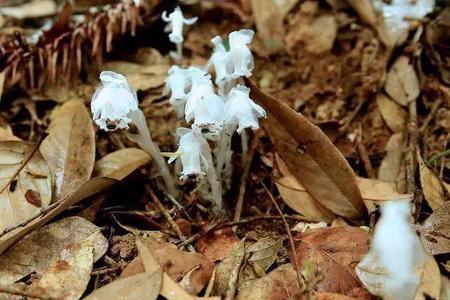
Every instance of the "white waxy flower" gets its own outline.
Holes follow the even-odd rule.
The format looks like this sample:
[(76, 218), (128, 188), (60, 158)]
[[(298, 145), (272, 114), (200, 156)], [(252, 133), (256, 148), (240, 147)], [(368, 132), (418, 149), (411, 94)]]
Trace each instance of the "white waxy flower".
[(179, 157), (181, 161), (183, 169), (181, 173), (180, 180), (184, 181), (188, 179), (199, 181), (198, 180), (202, 179), (205, 174), (204, 170), (208, 169), (207, 168), (207, 161), (203, 153), (202, 141), (203, 137), (197, 134), (193, 131), (189, 129), (185, 128), (179, 128), (177, 131), (178, 135), (181, 137), (179, 143), (179, 148), (169, 160), (169, 164)]
[(220, 85), (227, 81), (231, 79), (233, 74), (233, 66), (230, 59), (230, 53), (226, 51), (225, 46), (224, 48), (223, 42), (220, 36), (217, 36), (210, 40), (215, 45), (215, 49), (212, 55), (208, 64), (212, 64), (215, 69), (215, 83)]
[(166, 31), (171, 31), (169, 38), (172, 43), (179, 44), (183, 43), (183, 28), (184, 24), (188, 25), (192, 25), (196, 22), (198, 18), (196, 17), (189, 19), (185, 19), (181, 10), (180, 7), (176, 7), (174, 11), (167, 16), (167, 12), (165, 10), (162, 14), (162, 18), (164, 21), (169, 23), (167, 28), (166, 26)]
[(237, 131), (239, 133), (241, 133), (243, 129), (248, 128), (255, 130), (259, 128), (258, 118), (266, 117), (266, 112), (262, 107), (258, 105), (249, 97), (250, 89), (244, 86), (237, 84), (230, 92), (226, 103), (225, 114), (225, 122), (227, 125), (238, 126)]
[(413, 229), (409, 221), (410, 213), (410, 207), (409, 203), (398, 201), (393, 201), (385, 204), (382, 209), (382, 214), (380, 219), (376, 225), (373, 239), (370, 251), (366, 255), (360, 262), (355, 269), (357, 275), (371, 293), (383, 297), (383, 299), (393, 299), (406, 300), (413, 299), (419, 284), (419, 279), (415, 271), (426, 262), (427, 256), (419, 238)]
[(138, 109), (138, 103), (136, 93), (132, 87), (128, 84), (127, 80), (123, 75), (110, 71), (103, 71), (100, 75), (102, 86), (98, 87), (93, 96), (91, 102), (91, 110), (93, 114), (93, 119), (98, 126), (103, 130), (107, 131), (111, 131), (119, 129), (126, 129), (131, 121), (129, 113)]
[(169, 101), (175, 108), (179, 117), (183, 117), (184, 113), (185, 106), (187, 98), (187, 92), (190, 87), (190, 81), (187, 75), (186, 71), (175, 65), (170, 68), (168, 72), (168, 76), (165, 81), (166, 85), (165, 84), (164, 95), (167, 95), (170, 91), (170, 97)]
[(247, 45), (251, 43), (254, 35), (254, 31), (247, 29), (242, 29), (242, 30), (231, 32), (229, 35), (230, 54), (230, 58), (234, 68), (233, 77), (237, 78), (243, 76), (247, 77), (251, 76), (251, 72), (254, 67), (254, 61), (253, 56)]

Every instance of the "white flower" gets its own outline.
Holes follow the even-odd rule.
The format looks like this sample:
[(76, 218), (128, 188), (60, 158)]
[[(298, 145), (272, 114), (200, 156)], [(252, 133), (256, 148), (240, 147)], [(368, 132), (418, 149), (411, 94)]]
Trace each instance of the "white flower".
[(216, 139), (222, 131), (224, 122), (225, 105), (221, 98), (215, 94), (211, 81), (204, 81), (202, 79), (193, 83), (193, 87), (190, 93), (189, 93), (185, 111), (186, 119), (189, 123), (193, 118), (194, 120), (192, 127), (195, 132), (200, 132), (209, 139)]
[(169, 101), (175, 108), (179, 117), (183, 117), (184, 113), (185, 105), (187, 98), (187, 93), (191, 83), (187, 75), (186, 71), (175, 65), (170, 68), (168, 72), (168, 76), (165, 81), (164, 95), (166, 95), (170, 92), (171, 95)]
[(181, 10), (180, 7), (176, 7), (174, 11), (167, 16), (167, 12), (165, 10), (162, 14), (162, 19), (170, 24), (166, 28), (166, 32), (171, 31), (169, 38), (172, 43), (179, 44), (183, 43), (183, 26), (184, 24), (188, 25), (192, 25), (196, 22), (198, 18), (196, 17), (189, 19), (185, 19)]
[(127, 128), (131, 120), (128, 116), (130, 112), (138, 109), (138, 103), (136, 93), (132, 87), (128, 84), (127, 80), (123, 75), (110, 71), (103, 71), (100, 75), (102, 86), (98, 87), (93, 96), (91, 102), (91, 110), (93, 114), (93, 119), (98, 126), (103, 130), (108, 131)]
[(416, 274), (416, 268), (424, 264), (426, 260), (426, 254), (421, 243), (419, 238), (414, 231), (409, 222), (410, 212), (410, 204), (401, 201), (387, 202), (382, 209), (382, 215), (375, 228), (374, 236), (370, 250), (357, 266), (355, 270), (358, 276), (367, 288), (373, 293), (386, 299), (413, 299), (419, 283), (419, 280)]
[(385, 38), (392, 46), (401, 44), (406, 40), (410, 25), (408, 19), (420, 19), (433, 11), (435, 4), (435, 0), (393, 0), (389, 5), (380, 0), (374, 0), (374, 7), (383, 14), (384, 21), (382, 35), (386, 34)]
[(254, 60), (252, 54), (247, 45), (251, 43), (254, 35), (254, 31), (247, 29), (242, 29), (242, 30), (231, 32), (229, 35), (230, 55), (234, 70), (233, 75), (236, 78), (243, 76), (247, 77), (251, 76), (251, 72), (254, 67)]
[(233, 66), (230, 59), (230, 54), (226, 50), (223, 44), (221, 37), (217, 36), (210, 40), (215, 45), (215, 49), (212, 55), (208, 64), (212, 64), (215, 69), (215, 83), (219, 85), (226, 81), (231, 80), (233, 73)]
[(258, 105), (249, 97), (250, 89), (244, 86), (238, 84), (231, 90), (226, 103), (225, 114), (225, 123), (231, 125), (238, 126), (237, 131), (240, 134), (244, 128), (250, 128), (254, 130), (259, 129), (258, 118), (266, 117), (266, 112), (262, 107)]
[(178, 135), (181, 137), (179, 143), (179, 147), (175, 154), (169, 159), (169, 163), (173, 162), (176, 158), (180, 157), (183, 168), (180, 178), (183, 181), (188, 179), (197, 180), (201, 180), (206, 173), (202, 170), (206, 170), (207, 166), (207, 161), (203, 153), (202, 146), (202, 141), (203, 137), (197, 134), (193, 131), (189, 129), (185, 128), (179, 128), (177, 131)]

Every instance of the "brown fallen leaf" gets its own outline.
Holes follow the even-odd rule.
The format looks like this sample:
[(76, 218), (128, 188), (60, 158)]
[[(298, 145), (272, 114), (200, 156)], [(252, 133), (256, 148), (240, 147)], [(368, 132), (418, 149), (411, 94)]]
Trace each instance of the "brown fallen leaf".
[(313, 269), (321, 280), (318, 281), (315, 290), (321, 292), (329, 292), (362, 299), (371, 299), (371, 297), (358, 279), (354, 270), (355, 266), (363, 257), (369, 248), (369, 233), (359, 228), (347, 226), (348, 227), (334, 227), (322, 228), (298, 234), (294, 238), (297, 256), (301, 266), (308, 262), (312, 263)]
[(50, 205), (52, 197), (52, 175), (48, 166), (36, 146), (26, 142), (18, 141), (8, 141), (6, 142), (0, 142), (0, 233), (19, 224), (23, 221), (39, 213)]
[(236, 245), (228, 255), (217, 265), (214, 283), (214, 289), (216, 293), (222, 296), (227, 296), (233, 298), (237, 290), (238, 285), (239, 273), (244, 262), (245, 252), (245, 242), (241, 241), (240, 243)]
[(54, 15), (57, 11), (57, 6), (55, 2), (50, 0), (33, 0), (18, 6), (2, 7), (0, 9), (0, 14), (4, 16), (9, 16), (18, 19), (26, 19), (46, 17)]
[(54, 176), (55, 186), (55, 193), (54, 197), (57, 202), (78, 190), (91, 176), (95, 160), (95, 136), (92, 121), (89, 113), (81, 100), (72, 100), (65, 103), (53, 111), (51, 117), (51, 122), (47, 130), (49, 134), (42, 143), (40, 147), (40, 151), (48, 164)]
[(395, 133), (390, 137), (386, 146), (386, 154), (381, 163), (378, 172), (378, 179), (384, 181), (392, 182), (396, 182), (400, 171), (401, 161), (404, 152), (403, 147), (403, 134), (399, 133)]
[[(172, 244), (159, 241), (153, 238), (146, 238), (143, 242), (162, 269), (165, 272), (176, 282), (181, 280), (191, 271), (189, 280), (191, 288), (194, 294), (199, 293), (208, 283), (211, 277), (214, 267), (213, 263), (211, 261), (201, 254), (183, 251), (180, 250)], [(142, 262), (142, 258), (138, 256), (133, 261), (131, 266), (135, 272), (143, 271), (144, 269)], [(126, 276), (130, 274), (131, 270), (127, 270)]]
[(434, 210), (439, 208), (446, 201), (442, 184), (438, 177), (427, 167), (420, 154), (417, 150), (417, 158), (419, 166), (420, 181), (425, 200), (426, 200), (430, 207)]
[(197, 240), (196, 247), (197, 251), (205, 255), (209, 260), (214, 262), (218, 260), (221, 260), (229, 254), (230, 252), (240, 241), (236, 235), (236, 234), (231, 228), (227, 227), (222, 229), (216, 230), (207, 234), (208, 235), (203, 236)]
[(265, 128), (276, 147), (277, 151), (286, 163), (289, 169), (303, 185), (311, 196), (322, 205), (336, 214), (345, 217), (354, 219), (363, 216), (365, 212), (364, 203), (357, 185), (355, 174), (343, 156), (322, 131), (310, 122), (302, 115), (275, 98), (259, 90), (252, 81), (247, 80), (247, 85), (251, 86), (253, 99), (263, 105), (268, 113), (268, 118), (265, 124)]
[(376, 98), (377, 104), (383, 118), (387, 125), (393, 132), (398, 133), (402, 132), (405, 126), (407, 118), (407, 114), (405, 110), (399, 105), (391, 99), (386, 95), (382, 93), (379, 93)]
[(13, 134), (12, 130), (9, 126), (5, 128), (4, 127), (0, 127), (0, 142), (7, 141), (20, 141), (21, 139), (17, 137)]
[(420, 93), (420, 88), (419, 81), (413, 66), (411, 64), (407, 56), (400, 56), (395, 62), (389, 71), (386, 77), (385, 86), (385, 90), (393, 100), (402, 106), (407, 106), (410, 102), (415, 100)]
[(157, 299), (161, 288), (162, 280), (162, 272), (160, 269), (151, 273), (145, 272), (124, 278), (120, 278), (96, 290), (85, 298), (85, 300), (104, 300), (117, 299), (140, 300), (140, 299), (153, 300)]
[(417, 227), (421, 235), (422, 242), (427, 251), (433, 255), (443, 254), (450, 253), (450, 202), (447, 201), (433, 212), (425, 221), (422, 225), (418, 225)]
[(289, 299), (296, 299), (296, 295), (300, 293), (298, 286), (298, 282), (296, 273), (291, 264), (286, 264), (278, 267), (263, 277), (250, 282), (244, 287), (239, 289), (239, 291), (236, 297), (237, 300), (266, 300)]
[(135, 148), (124, 148), (110, 153), (97, 161), (96, 162), (94, 168), (93, 174), (95, 177), (99, 177), (103, 176), (115, 178), (123, 178), (125, 177), (136, 169), (136, 166), (140, 166), (148, 163), (151, 159), (150, 155), (146, 152), (141, 149)]
[(377, 15), (374, 9), (372, 2), (369, 0), (346, 0), (349, 4), (357, 13), (364, 22), (370, 25), (375, 26), (377, 22)]
[(312, 198), (306, 191), (304, 187), (290, 171), (283, 160), (277, 154), (276, 159), (279, 170), (282, 175), (282, 178), (277, 178), (275, 182), (278, 190), (284, 202), (291, 208), (302, 215), (305, 219), (313, 222), (317, 222), (321, 221), (330, 222), (336, 217), (332, 212), (321, 205)]
[[(57, 203), (45, 214), (39, 216), (31, 219), (23, 226), (18, 227), (8, 232), (0, 233), (0, 254), (4, 252), (9, 246), (36, 228), (43, 225), (63, 211), (68, 207), (84, 199), (107, 189), (127, 176), (129, 173), (118, 171), (123, 167), (130, 172), (138, 168), (149, 161), (149, 157), (147, 161), (142, 160), (146, 156), (143, 154), (134, 156), (128, 160), (116, 165), (116, 169), (110, 169), (111, 175), (105, 172), (103, 176), (92, 178), (86, 182), (76, 191), (61, 201)], [(114, 161), (118, 163), (113, 154), (109, 154), (102, 159), (106, 159), (111, 155), (112, 155)], [(102, 164), (106, 164), (104, 160)], [(134, 168), (130, 168), (130, 166), (134, 166)]]
[(69, 217), (43, 227), (25, 237), (0, 256), (0, 286), (11, 286), (25, 276), (35, 273), (38, 279), (29, 287), (30, 291), (49, 291), (49, 296), (57, 294), (56, 298), (79, 299), (83, 293), (89, 281), (93, 263), (104, 255), (108, 247), (108, 242), (103, 235), (99, 232), (100, 228), (80, 217)]

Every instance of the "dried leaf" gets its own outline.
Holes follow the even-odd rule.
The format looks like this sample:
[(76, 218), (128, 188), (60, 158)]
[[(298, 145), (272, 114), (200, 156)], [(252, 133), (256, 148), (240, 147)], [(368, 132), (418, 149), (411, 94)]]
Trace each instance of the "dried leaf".
[(276, 159), (279, 170), (283, 177), (277, 179), (275, 183), (280, 194), (284, 202), (291, 208), (302, 215), (305, 219), (314, 222), (318, 222), (320, 221), (331, 222), (336, 216), (330, 211), (315, 201), (306, 191), (304, 187), (294, 176), (289, 170), (284, 161), (277, 155)]
[(161, 288), (162, 280), (162, 272), (160, 268), (152, 273), (146, 272), (124, 278), (120, 278), (96, 290), (84, 299), (87, 300), (100, 300), (119, 299), (138, 300), (143, 299), (150, 300), (157, 299)]
[(430, 207), (434, 210), (440, 207), (445, 201), (444, 191), (441, 182), (438, 178), (425, 164), (418, 150), (417, 156), (419, 167), (420, 180), (422, 188), (423, 193), (426, 200)]
[(399, 133), (403, 131), (407, 120), (407, 114), (405, 110), (399, 105), (395, 102), (390, 99), (389, 97), (382, 93), (379, 93), (377, 97), (377, 105), (379, 109), (384, 120), (389, 128), (395, 133)]
[[(63, 211), (68, 207), (86, 198), (109, 188), (129, 174), (120, 170), (123, 166), (130, 172), (135, 169), (130, 168), (130, 165), (134, 165), (136, 169), (149, 161), (143, 162), (142, 159), (143, 155), (136, 155), (136, 161), (132, 160), (124, 161), (122, 165), (116, 165), (117, 169), (115, 170), (111, 170), (111, 174), (104, 173), (104, 175), (100, 177), (96, 177), (92, 178), (85, 183), (76, 191), (64, 199), (57, 205), (45, 214), (31, 220), (25, 225), (3, 234), (0, 234), (0, 254), (11, 245), (25, 235), (37, 227), (41, 226)], [(115, 154), (109, 154), (114, 158)], [(108, 155), (103, 158), (107, 159)], [(104, 160), (102, 164), (106, 164)]]
[(214, 261), (221, 260), (229, 254), (230, 252), (240, 241), (236, 235), (236, 234), (231, 228), (227, 227), (222, 229), (216, 230), (207, 234), (198, 239), (196, 246), (197, 251), (205, 255), (210, 261)]
[(241, 241), (240, 243), (235, 246), (228, 256), (223, 259), (216, 267), (216, 274), (214, 284), (214, 288), (217, 294), (222, 295), (227, 295), (234, 296), (237, 289), (239, 272), (244, 261), (245, 253), (245, 242)]
[(417, 98), (420, 93), (419, 81), (413, 66), (410, 63), (409, 58), (405, 56), (402, 56), (398, 58), (389, 71), (386, 77), (385, 85), (385, 89), (389, 96), (400, 105), (407, 106), (409, 102), (413, 101)]
[(15, 136), (10, 127), (9, 126), (5, 128), (1, 127), (0, 128), (0, 142), (7, 141), (21, 141), (21, 139)]
[(450, 253), (450, 202), (448, 201), (438, 208), (427, 218), (423, 224), (418, 226), (418, 228), (421, 234), (421, 238), (424, 246), (428, 252), (434, 255)]
[(419, 271), (421, 282), (416, 293), (414, 300), (439, 299), (440, 299), (441, 287), (441, 276), (438, 264), (437, 263), (434, 258), (431, 257), (425, 265)]
[(359, 297), (365, 299), (370, 299), (368, 292), (362, 287), (355, 273), (354, 268), (368, 250), (369, 237), (369, 233), (357, 227), (343, 227), (322, 228), (303, 233), (301, 233), (294, 237), (297, 255), (300, 265), (302, 265), (309, 260), (313, 265), (313, 269), (317, 272), (317, 276), (322, 279), (316, 285), (316, 291), (336, 293), (352, 297)]
[[(0, 191), (4, 191), (0, 193), (0, 233), (7, 229), (15, 226), (27, 219), (37, 214), (43, 209), (47, 208), (50, 204), (52, 195), (52, 175), (48, 166), (38, 150), (30, 143), (19, 141), (9, 141), (7, 142), (0, 142)], [(29, 155), (33, 156), (27, 162)], [(19, 170), (21, 171), (15, 176)]]
[(95, 160), (95, 137), (93, 125), (89, 114), (82, 101), (74, 100), (62, 104), (62, 106), (54, 110), (51, 117), (51, 122), (47, 131), (49, 134), (40, 146), (40, 151), (47, 162), (55, 178), (55, 197), (57, 201), (62, 199), (70, 195), (79, 189), (91, 176)]
[(151, 158), (148, 153), (141, 149), (133, 148), (124, 148), (111, 153), (98, 160), (95, 164), (93, 175), (97, 177), (105, 176), (115, 178), (123, 178), (135, 170), (139, 166), (141, 166), (149, 162)]
[(268, 112), (268, 118), (265, 127), (276, 147), (278, 152), (286, 163), (289, 169), (304, 186), (311, 196), (322, 205), (338, 215), (350, 218), (359, 218), (364, 214), (365, 208), (356, 181), (356, 176), (344, 157), (321, 130), (310, 122), (306, 118), (275, 98), (262, 92), (252, 82), (248, 82), (252, 89), (252, 95), (255, 100), (263, 105)]
[(0, 8), (0, 14), (6, 16), (12, 17), (18, 19), (36, 18), (45, 17), (53, 15), (57, 12), (57, 6), (55, 1), (49, 0), (34, 0), (18, 6), (4, 7)]
[(0, 256), (0, 286), (7, 286), (15, 284), (18, 280), (34, 272), (40, 279), (30, 286), (31, 290), (48, 291), (53, 294), (58, 293), (58, 298), (73, 299), (79, 299), (83, 292), (89, 280), (93, 262), (103, 256), (107, 249), (109, 243), (100, 232), (98, 227), (84, 219), (79, 217), (69, 217), (43, 227), (26, 236)]
[(263, 277), (252, 281), (238, 292), (236, 299), (239, 300), (266, 300), (289, 299), (296, 299), (295, 295), (299, 293), (297, 277), (296, 273), (291, 264), (286, 264), (280, 266)]
[(391, 136), (386, 146), (386, 154), (381, 163), (378, 172), (378, 179), (384, 181), (392, 182), (396, 182), (400, 171), (401, 161), (403, 154), (403, 135), (400, 133), (396, 133)]
[(357, 13), (364, 22), (370, 25), (375, 26), (377, 22), (377, 16), (372, 3), (370, 0), (346, 0), (349, 4)]

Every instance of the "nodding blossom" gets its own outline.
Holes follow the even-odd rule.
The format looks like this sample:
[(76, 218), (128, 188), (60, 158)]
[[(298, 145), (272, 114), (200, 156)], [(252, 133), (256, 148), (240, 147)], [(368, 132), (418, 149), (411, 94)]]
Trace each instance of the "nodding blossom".
[(204, 170), (208, 169), (207, 168), (207, 161), (203, 152), (202, 141), (203, 137), (197, 134), (193, 131), (189, 129), (185, 128), (178, 128), (177, 133), (180, 137), (178, 150), (172, 156), (169, 160), (169, 163), (173, 162), (175, 159), (180, 158), (182, 165), (183, 169), (181, 173), (180, 180), (184, 181), (188, 179), (198, 181), (202, 179), (205, 174)]
[(215, 49), (208, 63), (208, 67), (212, 64), (215, 70), (215, 82), (221, 89), (224, 84), (228, 81), (232, 79), (233, 71), (233, 65), (231, 64), (230, 55), (226, 50), (221, 37), (217, 36), (210, 40), (215, 45)]
[(255, 130), (259, 128), (258, 119), (262, 117), (266, 117), (266, 112), (262, 107), (258, 105), (249, 97), (250, 89), (242, 85), (237, 84), (230, 92), (226, 103), (225, 114), (225, 124), (232, 126), (238, 126), (237, 131), (240, 135), (243, 129), (248, 128)]
[(214, 140), (219, 136), (222, 131), (224, 123), (225, 104), (219, 96), (215, 94), (211, 80), (206, 77), (197, 78), (193, 83), (191, 91), (189, 94), (185, 109), (186, 121), (190, 122), (190, 121), (194, 120), (192, 127), (194, 131), (203, 134), (206, 138)]
[(123, 75), (110, 71), (104, 71), (100, 73), (100, 78), (102, 85), (98, 87), (92, 97), (91, 104), (91, 110), (93, 114), (93, 119), (100, 129), (107, 131), (113, 131), (119, 129), (127, 129), (131, 119), (129, 113), (138, 109), (138, 102), (136, 93), (132, 87), (128, 84), (127, 80)]
[(252, 54), (247, 45), (251, 43), (254, 35), (254, 31), (247, 29), (243, 29), (241, 30), (232, 32), (229, 34), (230, 56), (231, 61), (233, 65), (233, 77), (236, 78), (243, 76), (247, 77), (251, 76), (254, 65), (254, 60)]
[(172, 43), (179, 44), (183, 43), (183, 28), (184, 24), (188, 25), (192, 25), (196, 22), (198, 18), (196, 17), (189, 19), (185, 19), (181, 10), (180, 7), (176, 7), (174, 11), (167, 16), (167, 12), (165, 10), (162, 14), (162, 18), (165, 22), (169, 23), (165, 30), (167, 32), (171, 31), (169, 38)]
[(416, 268), (423, 265), (426, 260), (426, 253), (419, 239), (408, 220), (410, 216), (410, 206), (407, 202), (393, 201), (385, 204), (382, 209), (382, 214), (380, 219), (376, 225), (372, 245), (370, 250), (357, 266), (355, 270), (358, 276), (367, 288), (373, 293), (386, 299), (397, 299), (402, 300), (413, 299), (419, 283), (419, 279), (416, 273)]
[(175, 65), (170, 68), (168, 72), (168, 76), (165, 81), (166, 84), (164, 90), (163, 94), (166, 95), (170, 93), (170, 97), (169, 102), (174, 106), (177, 113), (178, 117), (183, 117), (184, 113), (185, 105), (187, 98), (187, 92), (190, 87), (190, 83), (189, 78), (186, 74), (186, 70), (182, 69), (176, 65)]

